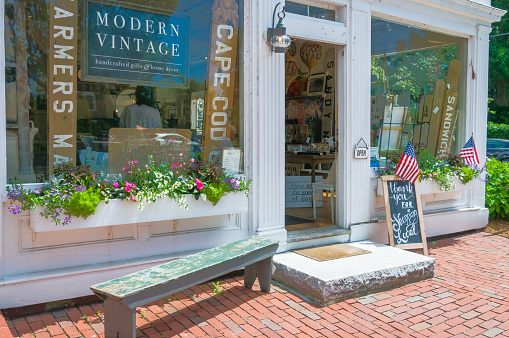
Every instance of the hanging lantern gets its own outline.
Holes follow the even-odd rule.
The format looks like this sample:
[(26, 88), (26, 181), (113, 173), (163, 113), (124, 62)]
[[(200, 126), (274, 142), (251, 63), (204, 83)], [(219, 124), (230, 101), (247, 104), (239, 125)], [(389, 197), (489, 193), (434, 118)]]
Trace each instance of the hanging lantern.
[(300, 50), (300, 55), (303, 62), (305, 63), (309, 70), (309, 76), (313, 75), (312, 74), (312, 70), (316, 64), (318, 64), (322, 56), (322, 49), (321, 44), (316, 42), (306, 41), (302, 46)]
[(298, 71), (297, 62), (293, 56), (292, 57), (289, 53), (285, 53), (285, 93), (287, 93), (290, 86), (292, 82), (296, 79), (298, 75)]

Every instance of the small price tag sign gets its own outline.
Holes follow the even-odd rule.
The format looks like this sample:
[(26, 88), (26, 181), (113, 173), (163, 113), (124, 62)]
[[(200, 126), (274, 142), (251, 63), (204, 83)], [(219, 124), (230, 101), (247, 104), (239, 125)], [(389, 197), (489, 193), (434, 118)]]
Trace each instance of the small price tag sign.
[[(355, 147), (354, 152), (354, 158), (357, 159), (368, 159), (370, 154), (369, 147), (361, 137), (361, 139), (357, 144)], [(362, 141), (363, 145), (360, 145)]]

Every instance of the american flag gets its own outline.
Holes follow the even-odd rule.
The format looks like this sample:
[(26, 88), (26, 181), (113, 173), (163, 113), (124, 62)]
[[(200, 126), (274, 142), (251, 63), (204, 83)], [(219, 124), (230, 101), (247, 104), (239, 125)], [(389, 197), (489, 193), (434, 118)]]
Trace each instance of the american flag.
[(395, 175), (399, 175), (400, 177), (413, 183), (415, 183), (419, 175), (419, 170), (414, 150), (411, 141), (410, 141), (407, 146), (399, 162), (395, 171)]
[(479, 160), (474, 142), (473, 137), (472, 135), (470, 138), (462, 149), (459, 153), (459, 156), (465, 159), (466, 163), (471, 164), (480, 164)]

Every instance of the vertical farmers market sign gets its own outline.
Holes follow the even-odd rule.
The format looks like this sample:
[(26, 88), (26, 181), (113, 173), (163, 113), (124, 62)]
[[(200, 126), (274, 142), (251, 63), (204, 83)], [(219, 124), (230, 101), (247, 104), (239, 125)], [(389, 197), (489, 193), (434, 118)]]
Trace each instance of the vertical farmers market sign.
[(50, 173), (54, 165), (65, 162), (75, 163), (76, 145), (77, 99), (77, 56), (78, 24), (78, 1), (70, 0), (50, 0), (50, 18), (48, 68), (48, 115), (49, 147), (48, 152)]
[(86, 8), (87, 25), (86, 36), (83, 42), (83, 79), (106, 82), (141, 84), (155, 86), (186, 88), (188, 84), (189, 67), (188, 34), (189, 29), (188, 18), (175, 15), (158, 14), (146, 11), (88, 1)]

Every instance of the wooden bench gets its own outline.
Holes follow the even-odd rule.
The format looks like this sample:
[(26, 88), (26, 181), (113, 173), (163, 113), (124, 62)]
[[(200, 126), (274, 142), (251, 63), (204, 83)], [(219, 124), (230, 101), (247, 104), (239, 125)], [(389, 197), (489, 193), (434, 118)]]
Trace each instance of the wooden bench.
[(141, 306), (238, 269), (245, 267), (244, 278), (245, 287), (251, 288), (258, 277), (261, 290), (269, 293), (272, 274), (272, 258), (278, 247), (278, 242), (256, 236), (252, 236), (189, 256), (178, 259), (119, 278), (92, 286), (91, 290), (97, 295), (104, 300), (105, 314), (105, 338), (118, 338), (136, 337), (135, 321), (136, 307)]

